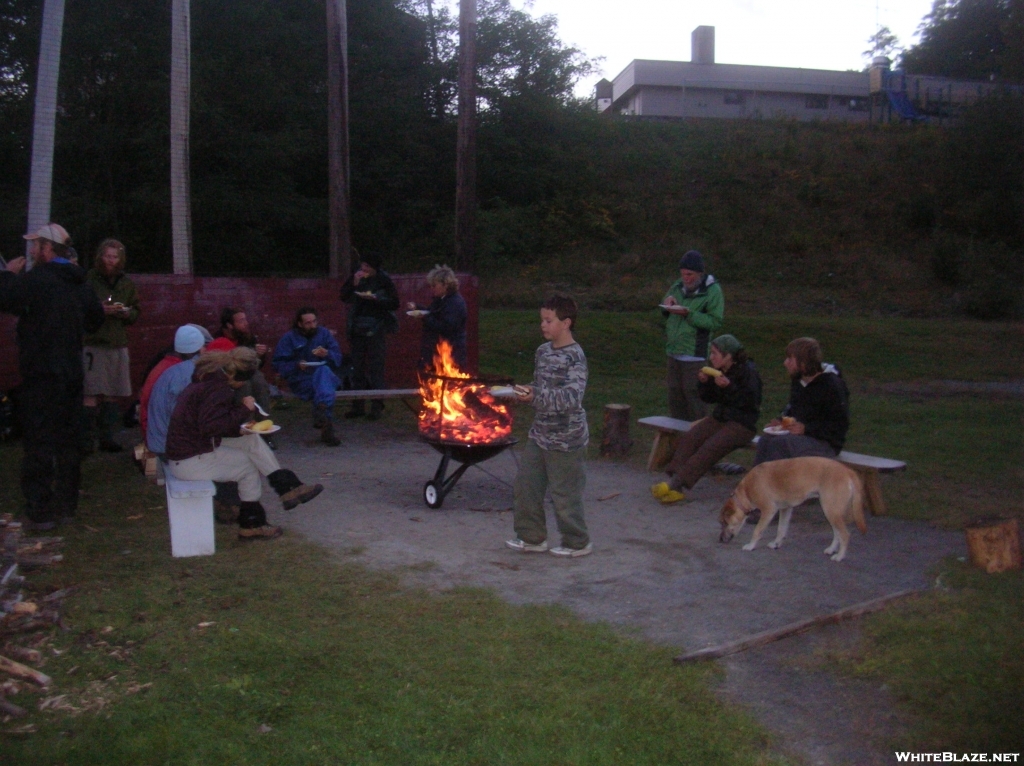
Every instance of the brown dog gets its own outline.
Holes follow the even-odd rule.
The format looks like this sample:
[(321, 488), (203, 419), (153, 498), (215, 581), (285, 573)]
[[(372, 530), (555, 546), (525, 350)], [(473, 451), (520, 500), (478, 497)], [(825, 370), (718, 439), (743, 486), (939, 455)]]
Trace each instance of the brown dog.
[(850, 535), (845, 522), (852, 519), (862, 533), (866, 532), (861, 481), (857, 474), (836, 460), (820, 457), (801, 457), (763, 463), (751, 470), (743, 479), (720, 512), (721, 531), (720, 541), (727, 544), (745, 523), (746, 516), (756, 509), (760, 509), (761, 515), (748, 544), (742, 547), (746, 551), (753, 550), (776, 513), (781, 511), (776, 539), (768, 546), (774, 549), (780, 546), (787, 533), (793, 508), (806, 500), (817, 497), (833, 530), (833, 541), (823, 552), (838, 563), (845, 557)]

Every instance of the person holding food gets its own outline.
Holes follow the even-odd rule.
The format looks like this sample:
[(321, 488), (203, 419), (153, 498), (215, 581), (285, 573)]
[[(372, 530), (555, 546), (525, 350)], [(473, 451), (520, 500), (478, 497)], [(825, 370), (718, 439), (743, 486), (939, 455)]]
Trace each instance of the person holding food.
[(712, 414), (697, 421), (678, 440), (673, 457), (665, 469), (671, 479), (652, 486), (651, 493), (665, 505), (685, 500), (682, 489), (690, 489), (718, 461), (732, 451), (749, 443), (754, 437), (762, 396), (762, 383), (756, 367), (748, 357), (741, 342), (730, 334), (720, 336), (711, 342), (710, 365), (697, 373), (699, 394), (704, 402), (715, 405)]
[(258, 370), (259, 358), (253, 348), (238, 347), (228, 352), (212, 352), (202, 355), (196, 363), (193, 381), (180, 395), (171, 418), (166, 440), (167, 468), (174, 477), (184, 480), (209, 480), (217, 482), (237, 482), (240, 500), (239, 519), (239, 539), (245, 541), (275, 538), (282, 534), (281, 527), (268, 525), (265, 510), (260, 502), (262, 490), (261, 475), (265, 475), (287, 511), (309, 501), (322, 492), (322, 485), (304, 485), (291, 470), (282, 469), (273, 452), (250, 426), (255, 424), (256, 401), (250, 396), (235, 405), (234, 394)]
[(790, 400), (780, 417), (772, 420), (759, 440), (754, 464), (797, 457), (816, 456), (835, 458), (842, 449), (849, 426), (849, 391), (837, 368), (833, 365), (823, 363), (821, 345), (813, 338), (805, 337), (794, 340), (787, 346), (784, 365), (791, 378)]
[(407, 304), (408, 313), (412, 316), (421, 318), (423, 326), (420, 365), (430, 370), (440, 341), (445, 340), (452, 346), (452, 358), (462, 371), (468, 371), (466, 326), (468, 315), (466, 302), (459, 293), (459, 283), (454, 271), (446, 265), (437, 265), (427, 274), (427, 282), (433, 296), (430, 306), (424, 308), (412, 302)]
[(313, 426), (321, 431), (321, 441), (329, 446), (339, 446), (340, 442), (333, 429), (333, 412), (336, 392), (341, 383), (338, 373), (342, 362), (342, 353), (332, 333), (327, 328), (319, 326), (317, 312), (313, 307), (305, 306), (297, 310), (292, 329), (284, 335), (275, 348), (272, 364), (277, 373), (286, 380), (291, 391), (300, 399), (313, 402)]
[(690, 421), (698, 420), (706, 414), (706, 408), (697, 390), (697, 373), (706, 363), (710, 338), (722, 325), (724, 316), (724, 297), (720, 286), (712, 275), (706, 274), (703, 256), (695, 249), (684, 254), (679, 263), (680, 277), (669, 289), (660, 306), (666, 321), (667, 382), (670, 417)]
[(119, 402), (132, 396), (127, 328), (138, 319), (140, 312), (138, 295), (134, 284), (125, 274), (126, 253), (124, 245), (116, 239), (106, 239), (97, 247), (95, 265), (87, 272), (86, 279), (103, 305), (105, 320), (100, 329), (84, 338), (83, 358), (85, 379), (84, 384), (82, 441), (83, 455), (94, 452), (94, 433), (98, 434), (99, 448), (106, 452), (120, 452), (123, 448), (113, 437), (118, 430), (122, 414)]
[[(376, 253), (366, 253), (362, 256), (359, 269), (345, 282), (340, 291), (341, 301), (350, 304), (347, 329), (355, 374), (353, 384), (358, 390), (385, 389), (385, 334), (397, 332), (398, 324), (393, 312), (400, 307), (400, 300), (394, 284), (389, 276), (382, 268), (382, 257)], [(346, 413), (345, 418), (362, 417), (365, 413), (365, 401), (353, 400), (350, 411)], [(377, 420), (385, 408), (383, 400), (372, 400), (368, 419)]]

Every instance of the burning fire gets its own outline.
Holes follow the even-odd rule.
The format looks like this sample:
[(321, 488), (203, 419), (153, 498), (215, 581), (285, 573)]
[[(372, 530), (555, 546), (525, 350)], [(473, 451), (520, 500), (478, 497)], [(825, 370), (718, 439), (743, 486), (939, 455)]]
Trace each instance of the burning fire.
[(433, 362), (433, 370), (420, 375), (420, 389), (423, 405), (419, 415), (419, 431), (424, 436), (441, 441), (469, 444), (488, 444), (506, 440), (511, 437), (513, 419), (508, 406), (495, 399), (489, 392), (489, 385), (460, 370), (453, 360), (451, 344), (442, 340), (438, 345)]

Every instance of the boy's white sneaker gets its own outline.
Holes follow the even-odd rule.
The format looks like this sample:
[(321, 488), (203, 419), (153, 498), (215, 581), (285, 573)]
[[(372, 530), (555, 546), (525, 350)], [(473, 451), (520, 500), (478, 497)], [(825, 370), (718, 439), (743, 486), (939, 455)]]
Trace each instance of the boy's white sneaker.
[(506, 547), (521, 552), (544, 552), (548, 550), (548, 546), (546, 540), (538, 544), (530, 544), (525, 542), (518, 538), (505, 541)]
[(563, 546), (558, 546), (549, 550), (552, 555), (563, 557), (580, 557), (588, 555), (593, 552), (593, 547), (592, 543), (588, 543), (586, 546), (580, 549), (574, 549)]

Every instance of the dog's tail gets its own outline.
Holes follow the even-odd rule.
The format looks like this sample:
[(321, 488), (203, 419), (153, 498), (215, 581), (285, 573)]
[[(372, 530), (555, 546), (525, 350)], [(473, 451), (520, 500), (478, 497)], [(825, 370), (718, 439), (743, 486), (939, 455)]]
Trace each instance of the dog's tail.
[(867, 527), (863, 507), (864, 486), (862, 478), (858, 472), (850, 470), (851, 477), (853, 481), (852, 488), (851, 506), (850, 508), (854, 522), (861, 533), (866, 533)]

